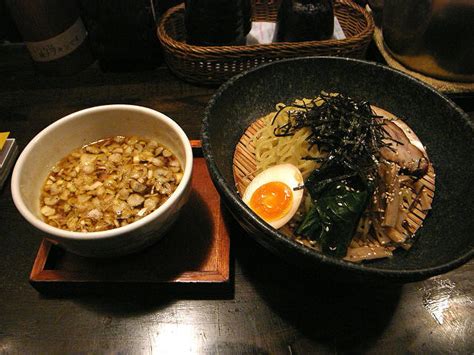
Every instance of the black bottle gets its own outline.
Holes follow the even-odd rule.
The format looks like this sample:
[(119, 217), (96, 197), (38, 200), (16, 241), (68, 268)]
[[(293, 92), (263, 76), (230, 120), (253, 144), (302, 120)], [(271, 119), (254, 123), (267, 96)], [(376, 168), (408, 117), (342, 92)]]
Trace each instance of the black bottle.
[(280, 42), (293, 42), (323, 40), (328, 39), (332, 36), (334, 28), (334, 23), (333, 0), (283, 0), (279, 9), (278, 16), (275, 41)]
[(231, 45), (238, 45), (245, 44), (246, 36), (250, 30), (251, 26), (251, 0), (185, 0), (185, 24), (187, 37), (186, 38), (187, 43), (195, 45), (208, 46)]
[(149, 70), (159, 65), (162, 60), (161, 48), (156, 35), (156, 26), (152, 8), (149, 0), (117, 0), (111, 1), (79, 0), (80, 10), (89, 34), (92, 51), (98, 59), (100, 68), (106, 72), (129, 72)]

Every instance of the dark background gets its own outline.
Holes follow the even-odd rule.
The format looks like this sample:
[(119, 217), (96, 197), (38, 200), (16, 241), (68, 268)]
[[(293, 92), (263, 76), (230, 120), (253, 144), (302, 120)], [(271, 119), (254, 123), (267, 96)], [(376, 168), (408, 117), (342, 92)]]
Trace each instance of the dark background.
[[(156, 35), (155, 22), (167, 9), (180, 3), (180, 0), (100, 0), (77, 0), (80, 16), (89, 34), (89, 43), (93, 57), (98, 60), (100, 67), (103, 71), (139, 71), (152, 69), (163, 63), (161, 47)], [(5, 45), (22, 42), (22, 38), (11, 16), (5, 0), (0, 0), (0, 45)], [(153, 5), (156, 19), (153, 14), (152, 7)]]
[[(103, 0), (99, 1), (93, 0), (77, 0), (80, 9), (81, 15), (86, 22), (91, 9), (95, 7), (95, 3), (101, 3), (101, 8), (107, 11), (109, 18), (115, 9), (115, 15), (122, 16), (130, 15), (130, 10), (135, 10), (138, 8), (149, 10), (151, 5), (149, 0)], [(0, 0), (0, 44), (5, 43), (6, 41), (15, 43), (23, 41), (13, 21), (12, 20), (4, 0)], [(169, 8), (183, 2), (179, 0), (153, 0), (157, 14), (161, 14)], [(137, 20), (136, 22), (128, 23), (129, 28), (136, 28), (140, 26)]]

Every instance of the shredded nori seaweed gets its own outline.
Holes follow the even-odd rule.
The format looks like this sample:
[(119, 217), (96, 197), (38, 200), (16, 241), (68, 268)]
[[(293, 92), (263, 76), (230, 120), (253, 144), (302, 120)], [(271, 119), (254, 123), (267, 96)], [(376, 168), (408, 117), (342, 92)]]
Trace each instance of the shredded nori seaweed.
[[(357, 101), (343, 94), (328, 94), (322, 91), (318, 98), (312, 100), (312, 105), (291, 105), (296, 109), (288, 111), (288, 119), (286, 123), (275, 128), (274, 133), (277, 137), (291, 136), (298, 130), (304, 127), (310, 127), (311, 133), (307, 139), (310, 148), (316, 144), (320, 151), (327, 153), (325, 158), (308, 156), (304, 158), (322, 163), (320, 169), (324, 169), (326, 164), (339, 165), (351, 173), (359, 175), (363, 180), (376, 178), (376, 168), (378, 164), (380, 149), (385, 146), (391, 149), (390, 145), (383, 140), (389, 138), (384, 129), (382, 121), (377, 119), (383, 117), (375, 115), (367, 101)], [(283, 113), (280, 109), (274, 118)]]

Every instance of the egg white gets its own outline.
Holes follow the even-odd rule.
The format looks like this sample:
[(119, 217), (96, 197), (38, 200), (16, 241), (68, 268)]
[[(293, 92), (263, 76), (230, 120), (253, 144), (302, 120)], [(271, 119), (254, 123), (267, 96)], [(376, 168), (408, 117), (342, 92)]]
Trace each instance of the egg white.
[(291, 164), (284, 164), (276, 165), (265, 170), (256, 176), (247, 187), (243, 196), (243, 201), (249, 206), (251, 198), (256, 190), (263, 185), (272, 182), (280, 182), (286, 184), (291, 190), (293, 196), (292, 197), (291, 207), (285, 215), (279, 219), (272, 221), (265, 221), (277, 230), (283, 226), (293, 217), (301, 203), (303, 195), (303, 189), (293, 190), (297, 187), (303, 185), (304, 181), (301, 173), (297, 167)]

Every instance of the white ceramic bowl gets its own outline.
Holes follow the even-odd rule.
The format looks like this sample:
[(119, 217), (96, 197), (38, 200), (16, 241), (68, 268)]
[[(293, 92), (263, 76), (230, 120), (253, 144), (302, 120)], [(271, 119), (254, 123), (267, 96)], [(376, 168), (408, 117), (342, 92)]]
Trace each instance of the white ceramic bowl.
[[(42, 232), (39, 236), (55, 240), (66, 250), (80, 255), (94, 257), (107, 257), (123, 255), (140, 250), (156, 242), (176, 219), (181, 208), (186, 202), (190, 194), (193, 157), (190, 143), (185, 133), (172, 119), (161, 113), (148, 108), (130, 105), (105, 105), (82, 110), (60, 119), (43, 130), (26, 146), (17, 161), (12, 176), (12, 194), (15, 205), (26, 220)], [(178, 158), (184, 170), (184, 175), (179, 185), (167, 201), (155, 211), (141, 219), (126, 226), (105, 231), (84, 233), (67, 231), (53, 227), (44, 222), (40, 214), (40, 195), (43, 184), (50, 170), (59, 160), (67, 155), (74, 149), (98, 140), (117, 135), (129, 136), (134, 135), (146, 138), (152, 138), (170, 149)]]

